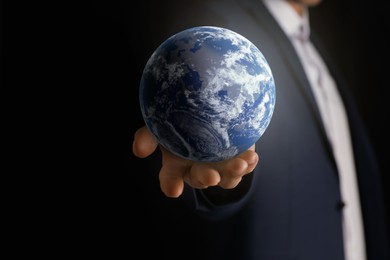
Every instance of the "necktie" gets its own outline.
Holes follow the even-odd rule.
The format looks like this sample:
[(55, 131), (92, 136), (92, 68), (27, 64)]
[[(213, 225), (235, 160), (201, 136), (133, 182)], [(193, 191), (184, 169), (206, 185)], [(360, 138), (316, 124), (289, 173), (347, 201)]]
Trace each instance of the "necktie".
[(297, 37), (299, 41), (302, 46), (303, 52), (304, 50), (304, 54), (308, 59), (308, 61), (312, 67), (316, 69), (318, 74), (317, 77), (317, 82), (318, 86), (322, 86), (321, 69), (321, 68), (318, 63), (314, 60), (309, 50), (308, 51), (309, 38), (308, 33), (306, 33), (303, 26), (301, 25), (299, 29), (299, 33), (298, 33)]
[(301, 57), (303, 57), (303, 65), (309, 81), (310, 83), (323, 120), (328, 138), (332, 144), (332, 131), (333, 131), (330, 106), (330, 102), (327, 91), (325, 88), (323, 77), (324, 77), (324, 66), (321, 62), (318, 55), (312, 50), (314, 50), (309, 38), (309, 34), (308, 30), (305, 30), (302, 24), (294, 37), (299, 46), (298, 48), (298, 52), (301, 52)]

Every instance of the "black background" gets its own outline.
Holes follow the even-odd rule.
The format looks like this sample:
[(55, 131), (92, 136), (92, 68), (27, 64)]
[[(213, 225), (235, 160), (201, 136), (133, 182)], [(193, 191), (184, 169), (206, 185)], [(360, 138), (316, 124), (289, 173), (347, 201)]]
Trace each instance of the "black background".
[[(11, 215), (18, 223), (17, 228), (23, 231), (25, 241), (34, 241), (37, 234), (44, 234), (44, 241), (52, 247), (64, 249), (64, 244), (55, 243), (60, 235), (65, 239), (70, 251), (63, 250), (64, 254), (71, 252), (76, 248), (96, 250), (95, 246), (110, 243), (110, 249), (103, 247), (97, 251), (110, 253), (125, 246), (137, 247), (147, 241), (147, 229), (139, 232), (139, 227), (152, 215), (142, 214), (151, 186), (135, 178), (138, 174), (150, 174), (142, 171), (143, 162), (132, 155), (131, 146), (135, 130), (143, 125), (138, 102), (138, 90), (140, 77), (145, 63), (153, 51), (164, 38), (164, 32), (159, 32), (158, 37), (148, 33), (159, 28), (159, 21), (154, 21), (151, 14), (165, 8), (170, 9), (169, 3), (152, 1), (98, 1), (79, 3), (54, 1), (39, 6), (35, 3), (16, 7), (14, 14), (2, 5), (1, 74), (2, 123), (4, 127), (3, 140), (5, 154), (3, 172), (12, 178), (6, 198), (13, 201)], [(389, 66), (390, 54), (388, 37), (390, 29), (384, 1), (325, 0), (322, 4), (311, 11), (312, 27), (322, 33), (323, 39), (348, 80), (367, 126), (383, 172), (383, 185), (388, 217), (390, 209), (388, 147), (389, 141), (388, 133), (389, 117), (388, 112)], [(21, 238), (14, 233), (15, 239)]]

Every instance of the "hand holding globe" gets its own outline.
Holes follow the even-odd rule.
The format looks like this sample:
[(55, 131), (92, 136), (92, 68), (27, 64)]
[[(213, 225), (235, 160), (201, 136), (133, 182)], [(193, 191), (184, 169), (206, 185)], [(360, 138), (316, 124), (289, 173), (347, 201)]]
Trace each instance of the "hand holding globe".
[(275, 88), (271, 70), (261, 52), (248, 40), (235, 32), (220, 27), (202, 26), (187, 29), (174, 35), (161, 44), (152, 55), (146, 65), (141, 79), (140, 90), (140, 102), (142, 114), (147, 126), (140, 129), (135, 136), (133, 150), (137, 156), (144, 157), (152, 153), (159, 143), (163, 152), (163, 164), (160, 174), (161, 187), (165, 194), (174, 197), (181, 194), (183, 180), (196, 188), (218, 185), (225, 188), (234, 188), (240, 181), (242, 176), (252, 171), (257, 164), (258, 158), (254, 150), (254, 144), (262, 135), (270, 122), (275, 104)]
[[(160, 186), (163, 193), (168, 197), (177, 198), (182, 194), (185, 182), (189, 185), (194, 188), (202, 189), (213, 186), (218, 186), (225, 189), (231, 189), (236, 187), (241, 181), (242, 177), (252, 172), (256, 166), (259, 160), (258, 154), (255, 152), (254, 145), (244, 152), (239, 155), (228, 160), (217, 162), (199, 162), (182, 158), (170, 152), (160, 145), (162, 156), (162, 166), (159, 173)], [(156, 139), (146, 126), (137, 130), (134, 136), (133, 149), (133, 153), (140, 158), (144, 158), (152, 154), (159, 145)]]

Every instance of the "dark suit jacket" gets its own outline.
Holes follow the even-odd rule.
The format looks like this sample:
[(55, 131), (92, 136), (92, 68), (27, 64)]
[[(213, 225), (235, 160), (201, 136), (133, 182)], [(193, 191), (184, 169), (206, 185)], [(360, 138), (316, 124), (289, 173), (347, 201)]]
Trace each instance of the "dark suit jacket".
[[(260, 162), (254, 173), (245, 178), (239, 186), (232, 191), (215, 188), (199, 191), (187, 187), (182, 197), (176, 200), (168, 199), (159, 191), (157, 173), (160, 166), (159, 154), (152, 156), (144, 165), (155, 174), (148, 195), (148, 210), (155, 220), (148, 222), (149, 242), (156, 253), (163, 258), (192, 259), (270, 259), (330, 260), (343, 259), (342, 218), (343, 201), (340, 194), (338, 172), (308, 80), (289, 40), (259, 0), (237, 1), (199, 1), (195, 4), (186, 1), (154, 3), (143, 18), (150, 22), (141, 35), (149, 45), (142, 46), (148, 55), (167, 37), (185, 28), (200, 25), (212, 25), (224, 27), (240, 33), (256, 45), (268, 60), (274, 76), (277, 94), (275, 111), (269, 127), (255, 146), (260, 156)], [(329, 61), (320, 43), (313, 39), (313, 41), (324, 55), (330, 70), (335, 78), (346, 107), (351, 128), (362, 205), (368, 260), (389, 259), (380, 180), (374, 154), (358, 114), (334, 65)]]

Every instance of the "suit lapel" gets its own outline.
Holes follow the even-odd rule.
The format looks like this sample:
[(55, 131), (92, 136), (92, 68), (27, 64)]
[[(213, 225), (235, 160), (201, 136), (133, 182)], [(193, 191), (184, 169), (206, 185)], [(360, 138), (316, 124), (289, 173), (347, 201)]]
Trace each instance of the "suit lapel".
[(247, 11), (267, 32), (274, 40), (275, 44), (284, 60), (284, 62), (288, 67), (295, 79), (297, 83), (297, 85), (309, 107), (315, 122), (321, 134), (323, 142), (331, 159), (336, 167), (335, 161), (330, 143), (326, 134), (324, 125), (321, 118), (320, 112), (311, 89), (310, 84), (294, 48), (290, 41), (279, 26), (276, 21), (261, 2), (260, 0), (252, 1), (254, 0), (246, 0), (241, 3)]

